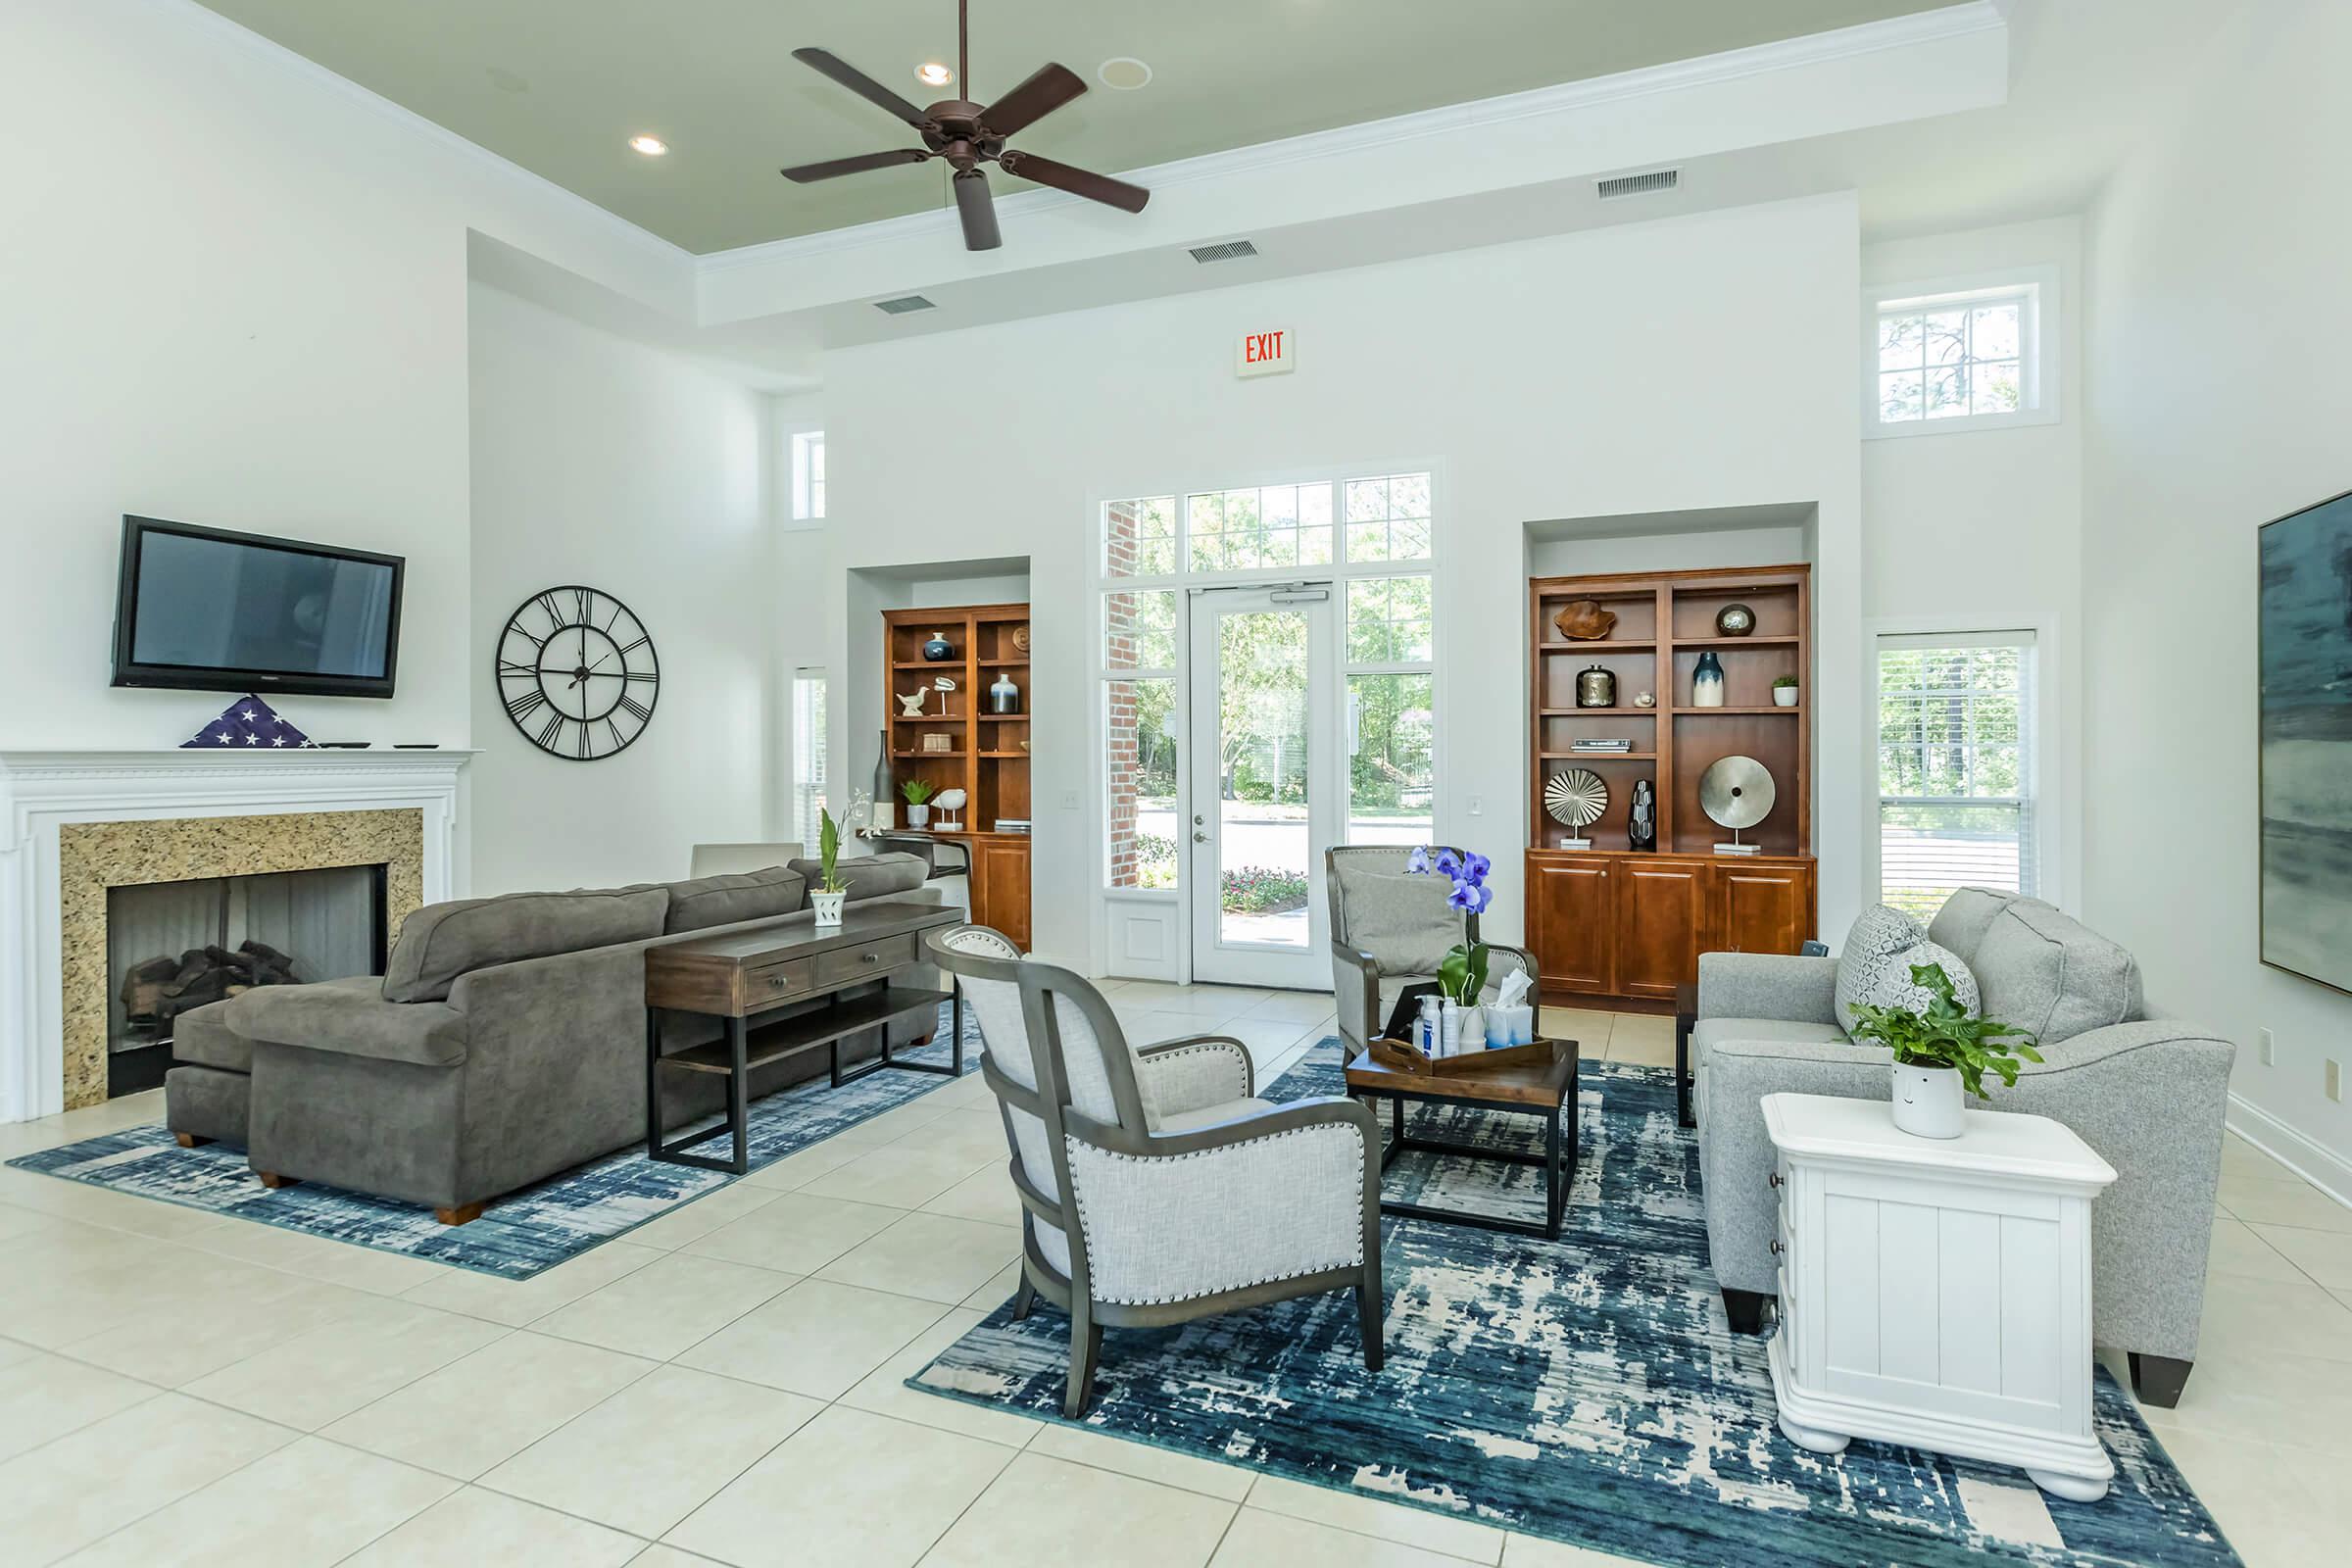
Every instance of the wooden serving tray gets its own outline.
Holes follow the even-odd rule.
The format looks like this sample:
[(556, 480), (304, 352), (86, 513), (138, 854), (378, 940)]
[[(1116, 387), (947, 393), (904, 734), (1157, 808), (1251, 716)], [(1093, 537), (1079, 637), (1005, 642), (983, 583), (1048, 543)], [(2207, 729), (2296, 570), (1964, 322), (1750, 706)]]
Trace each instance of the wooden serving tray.
[(1489, 1049), (1447, 1057), (1432, 1058), (1408, 1042), (1384, 1038), (1369, 1042), (1366, 1053), (1374, 1063), (1389, 1070), (1415, 1076), (1455, 1077), (1488, 1076), (1515, 1069), (1547, 1066), (1554, 1058), (1555, 1043), (1544, 1039), (1527, 1045)]

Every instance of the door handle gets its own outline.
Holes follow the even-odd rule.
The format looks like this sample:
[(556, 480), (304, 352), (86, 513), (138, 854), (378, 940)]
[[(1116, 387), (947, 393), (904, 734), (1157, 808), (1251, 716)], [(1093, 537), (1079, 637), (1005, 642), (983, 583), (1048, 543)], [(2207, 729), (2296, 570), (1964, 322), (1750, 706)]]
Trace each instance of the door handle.
[(1192, 841), (1197, 844), (1204, 844), (1208, 842), (1208, 835), (1203, 832), (1197, 830), (1192, 835)]

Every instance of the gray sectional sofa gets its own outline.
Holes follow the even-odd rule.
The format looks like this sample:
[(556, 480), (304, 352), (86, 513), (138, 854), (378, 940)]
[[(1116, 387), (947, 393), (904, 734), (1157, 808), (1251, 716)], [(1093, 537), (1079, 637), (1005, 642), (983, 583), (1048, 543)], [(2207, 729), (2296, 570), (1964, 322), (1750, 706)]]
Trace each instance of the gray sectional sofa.
[[(2130, 953), (2043, 902), (1973, 887), (1953, 894), (1929, 928), (1929, 939), (1966, 961), (1982, 989), (1984, 1014), (2036, 1031), (2045, 1062), (2025, 1064), (2017, 1085), (1992, 1097), (1991, 1109), (2049, 1115), (2087, 1141), (2119, 1173), (2094, 1207), (2094, 1338), (2099, 1345), (2129, 1352), (2132, 1378), (2144, 1401), (2176, 1404), (2196, 1352), (2233, 1045), (2202, 1025), (2144, 1016), (2139, 971)], [(1776, 1290), (1774, 1151), (1759, 1102), (1775, 1091), (1884, 1100), (1889, 1094), (1890, 1056), (1883, 1048), (1855, 1043), (1838, 1023), (1836, 958), (1715, 953), (1699, 959), (1697, 1017), (1692, 1032), (1697, 1126), (1712, 1263), (1734, 1328), (1755, 1333), (1764, 1301)]]
[[(405, 920), (383, 975), (256, 990), (179, 1016), (166, 1087), (168, 1127), (185, 1144), (219, 1141), (241, 1147), (269, 1185), (303, 1179), (430, 1206), (448, 1223), (464, 1223), (490, 1200), (646, 1137), (645, 951), (658, 945), (743, 927), (814, 923), (806, 906), (813, 861), (760, 871), (619, 889), (522, 894), (427, 906)], [(841, 862), (853, 898), (930, 898), (919, 857), (885, 854)], [(663, 1098), (673, 1126), (716, 1108), (719, 1080), (684, 1074), (694, 1080)], [(663, 1014), (660, 1034), (665, 1054), (709, 1042), (720, 1026), (699, 1015)], [(824, 1068), (814, 1057), (777, 1062), (752, 1081), (753, 1094), (766, 1094)], [(906, 1021), (893, 1029), (893, 1048), (929, 1037), (927, 1021)], [(878, 1037), (844, 1054), (878, 1052)]]

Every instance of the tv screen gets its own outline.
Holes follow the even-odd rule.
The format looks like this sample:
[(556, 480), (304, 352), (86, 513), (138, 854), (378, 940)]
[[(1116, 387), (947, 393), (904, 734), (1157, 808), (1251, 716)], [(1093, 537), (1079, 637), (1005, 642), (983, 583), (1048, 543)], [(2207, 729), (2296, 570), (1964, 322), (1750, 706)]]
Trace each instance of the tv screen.
[(404, 559), (126, 515), (116, 625), (114, 685), (386, 697), (393, 695)]

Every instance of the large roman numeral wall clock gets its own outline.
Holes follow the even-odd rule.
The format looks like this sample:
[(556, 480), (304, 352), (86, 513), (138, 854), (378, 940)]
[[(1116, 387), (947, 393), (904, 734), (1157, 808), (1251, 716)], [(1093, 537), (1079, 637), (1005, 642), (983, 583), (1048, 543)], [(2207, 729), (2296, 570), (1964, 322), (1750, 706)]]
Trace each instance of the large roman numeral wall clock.
[(659, 696), (659, 661), (649, 632), (626, 605), (610, 595), (584, 585), (547, 588), (521, 605), (504, 627), (495, 656), (495, 678), (505, 710), (520, 732), (543, 752), (567, 760), (588, 761), (612, 756), (632, 744), (649, 725)]

